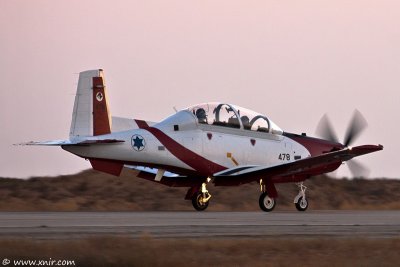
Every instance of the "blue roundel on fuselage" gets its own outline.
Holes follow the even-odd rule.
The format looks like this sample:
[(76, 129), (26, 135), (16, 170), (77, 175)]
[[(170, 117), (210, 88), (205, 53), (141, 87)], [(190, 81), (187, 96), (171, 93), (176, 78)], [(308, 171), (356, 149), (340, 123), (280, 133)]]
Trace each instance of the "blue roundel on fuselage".
[(142, 151), (145, 147), (146, 143), (144, 138), (140, 135), (136, 134), (132, 136), (131, 141), (132, 148), (136, 151)]

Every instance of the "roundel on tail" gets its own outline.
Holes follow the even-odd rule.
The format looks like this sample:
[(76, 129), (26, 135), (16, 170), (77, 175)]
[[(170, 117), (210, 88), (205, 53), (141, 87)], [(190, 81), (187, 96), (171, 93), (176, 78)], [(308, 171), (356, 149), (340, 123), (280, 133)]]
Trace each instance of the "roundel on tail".
[(96, 95), (96, 99), (100, 102), (102, 101), (104, 97), (102, 93), (100, 92), (99, 91)]

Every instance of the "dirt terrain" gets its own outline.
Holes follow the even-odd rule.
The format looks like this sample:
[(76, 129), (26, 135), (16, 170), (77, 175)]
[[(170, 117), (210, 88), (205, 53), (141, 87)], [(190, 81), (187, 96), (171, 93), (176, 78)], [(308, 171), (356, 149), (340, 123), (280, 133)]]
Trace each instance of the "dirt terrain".
[(128, 237), (96, 237), (78, 240), (44, 240), (40, 241), (28, 239), (0, 240), (0, 259), (6, 259), (13, 263), (16, 260), (37, 260), (37, 264), (41, 261), (62, 260), (74, 262), (70, 266), (192, 266), (305, 266), (309, 267), (318, 266), (398, 266), (399, 259), (400, 239), (332, 239), (218, 239), (154, 239), (150, 236), (145, 235), (141, 238), (135, 240)]
[[(136, 177), (137, 172), (125, 169), (120, 177), (116, 177), (91, 170), (87, 170), (73, 175), (53, 177), (34, 177), (26, 180), (9, 178), (0, 178), (0, 211), (144, 211), (193, 210), (190, 201), (184, 201), (187, 188), (173, 188), (153, 183)], [(309, 209), (358, 210), (363, 209), (400, 209), (400, 180), (380, 179), (341, 179), (318, 176), (306, 181), (307, 193), (310, 204)], [(255, 182), (237, 187), (219, 187), (209, 186), (209, 190), (213, 196), (208, 209), (215, 211), (254, 211), (258, 210), (259, 185)], [(277, 186), (279, 196), (276, 210), (294, 210), (293, 199), (297, 192), (297, 187), (293, 184), (283, 184)]]
[[(290, 237), (272, 238), (196, 238), (158, 239), (145, 232), (137, 239), (129, 235), (101, 236), (68, 240), (44, 240), (28, 238), (0, 238), (0, 260), (11, 266), (20, 260), (35, 260), (41, 264), (56, 260), (73, 261), (75, 266), (260, 266), (397, 266), (400, 259), (399, 255), (400, 242), (399, 238), (378, 238), (356, 237), (352, 238), (316, 237), (294, 239)], [(0, 178), (0, 211), (150, 211), (193, 210), (190, 201), (184, 201), (187, 188), (172, 188), (156, 184), (136, 177), (137, 172), (124, 170), (121, 177), (115, 177), (92, 170), (87, 170), (77, 174), (57, 177), (36, 177), (25, 180), (8, 178)], [(400, 209), (400, 180), (378, 179), (371, 180), (361, 179), (336, 179), (325, 176), (318, 176), (306, 181), (310, 209), (351, 210), (359, 210)], [(213, 196), (209, 211), (258, 211), (259, 186), (256, 182), (238, 187), (208, 187)], [(297, 192), (297, 187), (292, 184), (278, 185), (279, 196), (277, 210), (295, 210), (292, 201)]]

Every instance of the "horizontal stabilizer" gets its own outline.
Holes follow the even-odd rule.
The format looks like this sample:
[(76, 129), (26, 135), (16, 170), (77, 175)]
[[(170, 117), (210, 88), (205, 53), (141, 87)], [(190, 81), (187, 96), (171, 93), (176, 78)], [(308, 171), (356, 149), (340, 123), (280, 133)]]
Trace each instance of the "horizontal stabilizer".
[(121, 143), (125, 142), (124, 140), (110, 139), (101, 139), (99, 140), (85, 140), (81, 142), (78, 143), (78, 145), (84, 145), (101, 144), (108, 144), (117, 143)]
[(13, 145), (19, 145), (23, 146), (27, 145), (44, 146), (59, 146), (68, 145), (77, 144), (68, 140), (53, 140), (51, 141), (40, 141), (42, 142), (33, 141), (21, 143), (15, 144)]
[(125, 142), (124, 140), (110, 139), (87, 139), (83, 140), (76, 141), (66, 140), (54, 140), (50, 141), (36, 142), (32, 141), (23, 143), (15, 144), (16, 145), (27, 145), (48, 146), (83, 146), (90, 145), (103, 144), (107, 144), (120, 143)]

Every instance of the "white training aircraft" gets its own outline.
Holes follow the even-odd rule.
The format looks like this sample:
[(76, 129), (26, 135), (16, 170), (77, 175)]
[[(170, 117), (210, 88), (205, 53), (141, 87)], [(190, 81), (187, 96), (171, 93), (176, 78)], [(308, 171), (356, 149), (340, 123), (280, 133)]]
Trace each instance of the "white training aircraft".
[(303, 182), (312, 176), (334, 171), (344, 162), (358, 156), (382, 150), (383, 145), (366, 145), (353, 147), (349, 146), (356, 136), (365, 128), (366, 124), (359, 113), (355, 114), (343, 144), (338, 142), (325, 116), (319, 130), (326, 139), (321, 139), (285, 132), (266, 116), (241, 107), (225, 103), (208, 103), (197, 105), (184, 109), (157, 123), (135, 119), (111, 117), (104, 82), (103, 70), (81, 71), (74, 106), (69, 140), (24, 143), (30, 145), (41, 145), (60, 146), (65, 150), (90, 161), (93, 169), (114, 175), (119, 176), (123, 167), (139, 170), (138, 177), (169, 186), (189, 187), (185, 199), (191, 200), (194, 207), (198, 211), (207, 209), (211, 195), (207, 189), (207, 184), (211, 182), (218, 186), (234, 186), (255, 181), (259, 182), (261, 190), (259, 201), (260, 208), (264, 211), (273, 211), (278, 194), (275, 187), (276, 183), (297, 183), (300, 192), (294, 199), (294, 204), (299, 211), (305, 211), (308, 205)]

